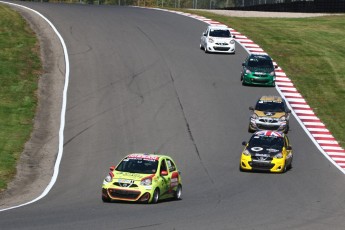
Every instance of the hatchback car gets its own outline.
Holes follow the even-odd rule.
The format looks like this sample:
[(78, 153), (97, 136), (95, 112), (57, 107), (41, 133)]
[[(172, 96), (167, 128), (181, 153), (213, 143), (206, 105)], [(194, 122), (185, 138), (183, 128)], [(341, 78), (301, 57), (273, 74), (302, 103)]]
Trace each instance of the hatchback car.
[(250, 85), (271, 86), (275, 86), (275, 80), (276, 76), (275, 73), (275, 69), (278, 66), (274, 66), (272, 60), (268, 55), (250, 54), (242, 65), (241, 77), (242, 85)]
[(252, 112), (249, 123), (248, 132), (254, 132), (260, 130), (272, 130), (281, 131), (288, 134), (289, 128), (289, 120), (291, 112), (283, 98), (279, 96), (261, 96), (256, 103), (255, 107), (250, 106), (249, 108)]
[(235, 54), (235, 36), (231, 34), (230, 30), (228, 27), (224, 26), (216, 26), (212, 25), (214, 26), (208, 26), (204, 32), (202, 34), (200, 41), (200, 49), (204, 49), (205, 53), (211, 52), (218, 53), (228, 53)]
[(287, 135), (281, 132), (267, 130), (259, 131), (255, 132), (248, 142), (241, 142), (245, 146), (242, 152), (240, 162), (240, 171), (265, 171), (270, 172), (281, 173), (285, 172), (292, 167), (292, 163), (293, 157), (292, 148), (288, 139)]
[(111, 166), (109, 174), (104, 178), (102, 189), (102, 198), (103, 202), (118, 201), (140, 202), (147, 203), (156, 203), (160, 200), (170, 198), (176, 199), (177, 200), (181, 198), (182, 190), (182, 184), (180, 172), (178, 170), (175, 163), (171, 157), (164, 155), (159, 155), (139, 153), (134, 153), (124, 157), (117, 166)]

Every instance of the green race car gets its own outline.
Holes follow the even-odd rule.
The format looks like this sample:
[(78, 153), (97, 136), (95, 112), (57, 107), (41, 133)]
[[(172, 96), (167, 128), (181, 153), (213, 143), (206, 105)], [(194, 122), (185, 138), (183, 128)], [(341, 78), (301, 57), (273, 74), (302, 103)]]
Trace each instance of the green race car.
[(275, 71), (275, 67), (272, 60), (268, 55), (250, 54), (242, 65), (241, 77), (242, 85), (248, 85), (271, 86), (275, 87), (275, 77), (276, 79)]
[(182, 190), (182, 185), (180, 173), (171, 157), (164, 155), (159, 155), (139, 153), (134, 153), (127, 156), (116, 166), (111, 166), (109, 174), (104, 178), (102, 189), (102, 198), (103, 202), (120, 201), (127, 201), (149, 203), (156, 203), (160, 200), (170, 198), (176, 199), (177, 200), (181, 198)]

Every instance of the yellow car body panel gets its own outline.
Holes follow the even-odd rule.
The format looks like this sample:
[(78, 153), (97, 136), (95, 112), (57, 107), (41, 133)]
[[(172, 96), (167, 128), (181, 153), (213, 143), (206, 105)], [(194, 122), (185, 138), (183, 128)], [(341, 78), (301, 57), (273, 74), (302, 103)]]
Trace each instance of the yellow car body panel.
[[(242, 152), (240, 159), (240, 171), (255, 171), (253, 170), (261, 171), (268, 171), (274, 173), (282, 173), (286, 171), (289, 166), (290, 169), (292, 162), (292, 149), (289, 145), (289, 141), (286, 135), (280, 132), (270, 131), (259, 131), (253, 134), (253, 138), (257, 133), (271, 133), (275, 133), (281, 135), (284, 140), (285, 147), (282, 148), (281, 151), (276, 151), (278, 150), (268, 148), (272, 151), (275, 150), (276, 155), (277, 154), (281, 153), (280, 159), (271, 155), (269, 158), (268, 154), (263, 154), (259, 155), (260, 151), (264, 151), (264, 148), (260, 147), (260, 145), (254, 146), (249, 147), (249, 143), (245, 143), (245, 147)], [(251, 148), (258, 153), (251, 153), (250, 154), (249, 148)], [(256, 154), (259, 156), (261, 157), (256, 157)]]
[[(130, 154), (123, 159), (120, 163), (124, 161), (134, 160), (151, 162), (156, 160), (158, 164), (157, 169), (149, 173), (126, 172), (117, 170), (117, 169), (120, 164), (116, 167), (110, 168), (112, 169), (109, 173), (111, 179), (105, 180), (103, 181), (102, 190), (102, 197), (103, 201), (119, 201), (142, 202), (150, 203), (153, 202), (155, 189), (159, 191), (159, 199), (173, 198), (177, 196), (178, 188), (182, 190), (182, 182), (180, 174), (173, 160), (169, 156), (148, 154)], [(148, 184), (142, 183), (147, 179), (151, 182)], [(164, 170), (159, 170), (163, 168), (164, 163)]]

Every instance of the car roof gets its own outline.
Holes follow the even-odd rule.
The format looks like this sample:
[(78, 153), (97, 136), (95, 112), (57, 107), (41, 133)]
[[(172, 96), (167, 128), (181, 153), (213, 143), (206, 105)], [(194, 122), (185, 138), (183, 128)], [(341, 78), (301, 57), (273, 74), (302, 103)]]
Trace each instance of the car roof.
[(208, 28), (211, 29), (225, 29), (230, 30), (228, 29), (230, 28), (225, 25), (209, 25)]
[(250, 54), (249, 56), (250, 60), (251, 58), (262, 59), (267, 59), (272, 60), (272, 59), (269, 55), (261, 54)]
[(166, 158), (170, 158), (170, 157), (165, 155), (161, 155), (146, 153), (132, 153), (128, 155), (124, 158), (141, 158), (145, 159), (160, 160), (158, 159), (164, 157)]
[(282, 97), (278, 96), (268, 95), (263, 95), (265, 96), (261, 96), (259, 99), (259, 101), (270, 102), (283, 102), (283, 101)]
[(258, 131), (253, 134), (255, 136), (259, 136), (274, 137), (283, 137), (286, 135), (282, 132), (269, 130), (260, 130), (262, 131)]

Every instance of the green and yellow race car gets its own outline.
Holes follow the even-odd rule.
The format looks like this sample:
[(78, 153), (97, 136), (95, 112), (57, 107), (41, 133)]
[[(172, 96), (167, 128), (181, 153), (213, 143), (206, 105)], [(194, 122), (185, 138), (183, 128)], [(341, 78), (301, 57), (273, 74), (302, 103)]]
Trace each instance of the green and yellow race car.
[(171, 157), (164, 155), (160, 155), (140, 153), (134, 153), (124, 157), (117, 166), (111, 166), (109, 174), (104, 178), (102, 189), (102, 198), (103, 202), (120, 201), (124, 201), (150, 203), (156, 203), (160, 200), (170, 198), (178, 200), (181, 199), (182, 189), (182, 184), (180, 172), (178, 170), (175, 163)]

